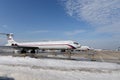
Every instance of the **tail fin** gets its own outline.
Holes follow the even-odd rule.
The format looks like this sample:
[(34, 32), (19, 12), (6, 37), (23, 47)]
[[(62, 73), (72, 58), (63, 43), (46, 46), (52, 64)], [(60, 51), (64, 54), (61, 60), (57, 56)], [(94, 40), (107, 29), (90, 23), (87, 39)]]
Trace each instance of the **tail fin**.
[(7, 33), (0, 33), (0, 34), (8, 36), (7, 37), (8, 43), (5, 45), (10, 46), (16, 46), (17, 44), (16, 40), (15, 42), (13, 38), (13, 33), (5, 34)]
[(14, 41), (13, 37), (13, 33), (9, 33), (11, 34), (6, 34), (7, 36), (8, 44), (6, 45), (12, 46), (16, 46), (17, 42), (15, 41)]

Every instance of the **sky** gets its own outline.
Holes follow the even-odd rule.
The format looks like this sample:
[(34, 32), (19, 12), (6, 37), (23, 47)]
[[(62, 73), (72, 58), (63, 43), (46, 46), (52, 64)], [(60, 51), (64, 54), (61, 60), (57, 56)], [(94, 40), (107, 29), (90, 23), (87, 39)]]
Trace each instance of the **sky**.
[[(3, 33), (13, 33), (14, 35), (14, 39), (19, 42), (26, 41), (32, 41), (51, 40), (71, 40), (79, 42), (82, 45), (86, 45), (94, 48), (107, 49), (117, 49), (120, 45), (120, 0), (0, 0), (0, 32)], [(0, 45), (3, 45), (7, 41), (5, 36), (1, 35), (0, 36)]]

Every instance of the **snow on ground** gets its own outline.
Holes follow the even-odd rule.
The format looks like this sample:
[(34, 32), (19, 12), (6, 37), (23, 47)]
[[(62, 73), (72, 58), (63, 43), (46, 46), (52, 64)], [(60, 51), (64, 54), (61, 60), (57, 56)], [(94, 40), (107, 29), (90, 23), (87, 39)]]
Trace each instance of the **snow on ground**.
[(13, 80), (97, 80), (95, 79), (100, 80), (119, 80), (120, 78), (120, 65), (115, 63), (98, 62), (84, 61), (77, 61), (67, 60), (49, 59), (38, 59), (26, 57), (20, 57), (4, 56), (0, 56), (0, 76), (5, 77), (3, 76), (13, 78), (15, 79)]

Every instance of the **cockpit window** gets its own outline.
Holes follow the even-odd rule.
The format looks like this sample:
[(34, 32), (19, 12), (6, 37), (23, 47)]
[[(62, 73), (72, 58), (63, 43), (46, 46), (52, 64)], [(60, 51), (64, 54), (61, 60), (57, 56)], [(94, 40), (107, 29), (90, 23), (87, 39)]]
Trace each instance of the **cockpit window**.
[(80, 43), (74, 42), (74, 44), (78, 45)]

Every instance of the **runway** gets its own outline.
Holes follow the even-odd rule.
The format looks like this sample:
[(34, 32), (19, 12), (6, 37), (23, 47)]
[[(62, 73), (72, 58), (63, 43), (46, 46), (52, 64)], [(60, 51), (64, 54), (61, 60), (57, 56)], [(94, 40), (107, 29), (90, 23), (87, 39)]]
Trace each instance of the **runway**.
[(24, 54), (14, 53), (13, 52), (9, 53), (10, 52), (5, 53), (1, 52), (3, 53), (0, 53), (1, 56), (8, 56), (8, 55), (16, 57), (16, 56), (20, 57), (24, 57), (29, 56), (33, 58), (42, 58), (57, 59), (61, 59), (65, 60), (65, 59), (69, 60), (84, 61), (92, 61), (103, 62), (107, 62), (116, 63), (120, 64), (120, 52), (118, 51), (107, 51), (103, 50), (105, 51), (93, 51), (79, 52), (73, 52), (70, 54), (58, 52), (53, 52), (55, 53), (51, 52), (47, 52), (39, 53), (32, 54), (28, 53)]

